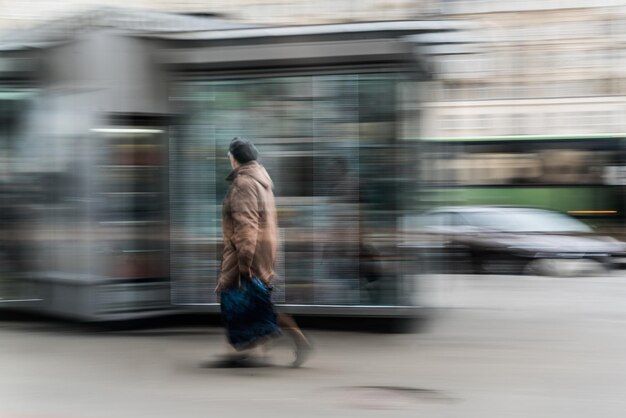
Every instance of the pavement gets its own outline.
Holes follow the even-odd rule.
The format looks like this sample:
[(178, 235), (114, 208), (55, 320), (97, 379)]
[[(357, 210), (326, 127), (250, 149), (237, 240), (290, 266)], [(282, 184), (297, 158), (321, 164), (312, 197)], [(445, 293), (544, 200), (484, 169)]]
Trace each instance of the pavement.
[(422, 278), (421, 288), (424, 301), (434, 312), (427, 328), (418, 333), (398, 334), (309, 330), (317, 351), (304, 368), (290, 369), (291, 353), (286, 339), (273, 349), (272, 368), (222, 369), (207, 367), (207, 363), (226, 349), (222, 329), (196, 326), (145, 329), (112, 332), (59, 322), (31, 320), (0, 320), (0, 418), (145, 418), (246, 417), (419, 417), (534, 418), (623, 417), (626, 411), (626, 277), (555, 278), (512, 276), (436, 276)]

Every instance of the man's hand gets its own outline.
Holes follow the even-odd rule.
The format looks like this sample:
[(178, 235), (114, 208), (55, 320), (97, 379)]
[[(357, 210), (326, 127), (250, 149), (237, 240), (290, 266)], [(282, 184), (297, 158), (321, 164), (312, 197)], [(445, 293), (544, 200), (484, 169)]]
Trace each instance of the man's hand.
[(222, 282), (218, 282), (214, 290), (214, 293), (219, 295), (224, 289), (224, 284)]

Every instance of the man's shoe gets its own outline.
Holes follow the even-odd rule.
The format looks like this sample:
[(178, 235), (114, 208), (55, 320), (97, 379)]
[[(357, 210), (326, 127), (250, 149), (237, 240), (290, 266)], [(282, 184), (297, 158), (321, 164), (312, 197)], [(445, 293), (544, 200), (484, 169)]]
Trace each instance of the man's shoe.
[(309, 341), (305, 337), (301, 337), (296, 339), (295, 343), (296, 347), (295, 352), (295, 359), (291, 366), (298, 368), (303, 365), (307, 361), (311, 354), (313, 350), (313, 348)]

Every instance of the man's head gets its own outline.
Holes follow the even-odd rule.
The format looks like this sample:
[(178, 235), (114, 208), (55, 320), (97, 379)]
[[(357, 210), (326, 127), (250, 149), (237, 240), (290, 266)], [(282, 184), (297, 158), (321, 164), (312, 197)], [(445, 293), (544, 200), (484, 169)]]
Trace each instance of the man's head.
[(228, 152), (233, 169), (237, 168), (239, 165), (244, 164), (257, 159), (258, 157), (258, 151), (253, 143), (243, 138), (234, 138), (231, 142), (229, 148), (229, 154)]

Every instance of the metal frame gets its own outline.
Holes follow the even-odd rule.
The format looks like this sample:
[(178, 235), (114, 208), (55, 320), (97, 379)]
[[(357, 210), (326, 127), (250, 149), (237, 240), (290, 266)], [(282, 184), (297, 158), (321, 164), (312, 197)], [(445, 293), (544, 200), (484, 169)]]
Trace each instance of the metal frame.
[[(313, 75), (395, 73), (414, 74), (417, 79), (424, 78), (424, 74), (418, 63), (411, 44), (400, 39), (389, 38), (389, 33), (370, 33), (367, 40), (336, 41), (332, 35), (345, 36), (345, 34), (326, 34), (326, 41), (317, 40), (313, 42), (296, 42), (292, 39), (284, 39), (284, 43), (273, 41), (260, 45), (259, 39), (254, 39), (251, 46), (249, 38), (237, 39), (243, 45), (223, 46), (201, 46), (197, 48), (167, 49), (158, 57), (159, 61), (171, 69), (174, 74), (173, 82), (218, 81)], [(391, 318), (413, 318), (424, 308), (418, 304), (407, 306), (401, 305), (293, 304), (277, 304), (278, 309), (287, 313), (303, 315), (328, 316), (349, 316)], [(219, 303), (199, 303), (197, 304), (176, 304), (179, 308), (191, 311), (219, 313)], [(223, 54), (227, 49), (229, 53), (225, 58)], [(379, 35), (382, 39), (370, 39)]]

